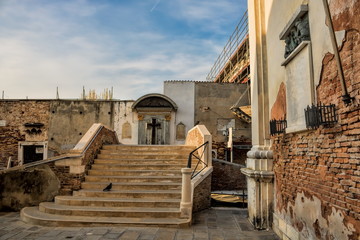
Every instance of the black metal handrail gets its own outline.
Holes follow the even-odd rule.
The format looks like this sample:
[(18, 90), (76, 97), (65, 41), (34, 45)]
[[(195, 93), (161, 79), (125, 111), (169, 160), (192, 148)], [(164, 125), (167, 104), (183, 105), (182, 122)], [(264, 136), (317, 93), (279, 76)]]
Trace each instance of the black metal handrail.
[[(204, 155), (205, 151), (206, 150), (209, 143), (208, 141), (206, 142), (195, 149), (189, 154), (187, 168), (191, 168), (192, 166), (192, 157), (195, 157), (198, 161), (195, 168), (194, 169), (191, 175), (191, 179), (193, 179), (195, 177), (209, 165), (205, 162), (201, 160), (202, 156)], [(202, 147), (204, 147), (203, 151), (200, 157), (199, 157), (193, 153), (197, 151)], [(200, 171), (196, 172), (197, 167), (199, 166), (200, 162), (201, 162), (205, 165)]]

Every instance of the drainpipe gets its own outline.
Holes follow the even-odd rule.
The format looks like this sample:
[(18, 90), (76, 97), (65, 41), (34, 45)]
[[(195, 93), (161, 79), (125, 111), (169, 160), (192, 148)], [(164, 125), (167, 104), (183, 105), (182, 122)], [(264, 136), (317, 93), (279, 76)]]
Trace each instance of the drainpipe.
[(342, 96), (342, 101), (347, 105), (351, 103), (354, 98), (350, 97), (350, 96), (347, 90), (344, 74), (341, 61), (336, 38), (334, 29), (331, 17), (329, 6), (327, 0), (323, 0), (323, 3), (326, 15), (329, 30), (332, 44), (336, 61), (337, 63), (338, 71), (340, 79), (342, 90), (343, 95)]

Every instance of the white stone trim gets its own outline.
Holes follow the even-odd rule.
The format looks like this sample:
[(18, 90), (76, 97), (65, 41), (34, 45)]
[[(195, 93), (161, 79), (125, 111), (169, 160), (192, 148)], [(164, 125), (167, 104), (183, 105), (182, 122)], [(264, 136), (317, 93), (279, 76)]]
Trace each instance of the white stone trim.
[(311, 44), (311, 42), (309, 41), (302, 41), (294, 50), (285, 60), (285, 61), (281, 63), (281, 66), (286, 66), (290, 61), (296, 57), (298, 53), (300, 53), (302, 49), (306, 47), (306, 46)]
[(300, 6), (296, 11), (292, 17), (288, 22), (285, 27), (282, 31), (279, 36), (280, 40), (284, 40), (285, 38), (288, 34), (290, 30), (294, 25), (297, 19), (298, 19), (305, 15), (308, 11), (308, 8), (309, 10), (307, 3), (306, 5), (302, 4), (304, 5), (300, 5)]
[(25, 141), (21, 141), (19, 142), (18, 143), (18, 159), (19, 165), (23, 165), (24, 163), (24, 155), (23, 146), (29, 146), (34, 145), (43, 146), (44, 151), (43, 154), (43, 159), (41, 160), (47, 159), (48, 155), (48, 142), (46, 141), (37, 142)]

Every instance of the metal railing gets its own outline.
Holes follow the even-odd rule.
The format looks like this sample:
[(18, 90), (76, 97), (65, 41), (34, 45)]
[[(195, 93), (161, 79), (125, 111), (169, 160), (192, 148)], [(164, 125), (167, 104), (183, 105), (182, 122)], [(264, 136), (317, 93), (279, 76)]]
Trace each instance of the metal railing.
[[(196, 165), (191, 175), (191, 179), (193, 179), (195, 177), (207, 167), (208, 165), (206, 162), (202, 161), (202, 157), (203, 157), (209, 143), (208, 141), (206, 142), (195, 149), (189, 154), (187, 168), (192, 168), (192, 157), (196, 158), (198, 160)], [(200, 156), (193, 154), (196, 152), (203, 147), (205, 147), (204, 148)], [(200, 163), (203, 163), (204, 165), (204, 166), (200, 171), (196, 172), (197, 169)]]
[(243, 15), (222, 51), (218, 57), (206, 78), (209, 81), (216, 81), (216, 80), (227, 65), (229, 63), (231, 64), (230, 71), (225, 74), (228, 77), (223, 77), (227, 80), (233, 76), (236, 72), (240, 72), (240, 74), (245, 71), (247, 71), (246, 76), (241, 76), (241, 80), (245, 78), (249, 75), (248, 70), (248, 64), (242, 64), (240, 65), (232, 63), (232, 59), (236, 53), (238, 55), (236, 61), (237, 62), (242, 61), (248, 61), (248, 57), (249, 53), (248, 48), (249, 48), (247, 39), (248, 37), (248, 14), (246, 10)]

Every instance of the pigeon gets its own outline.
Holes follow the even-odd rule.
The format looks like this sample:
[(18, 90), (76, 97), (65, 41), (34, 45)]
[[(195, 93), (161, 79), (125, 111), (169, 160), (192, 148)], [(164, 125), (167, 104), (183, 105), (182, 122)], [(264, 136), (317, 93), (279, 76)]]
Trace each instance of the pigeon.
[(111, 183), (102, 190), (104, 191), (110, 191), (112, 187), (112, 183)]

